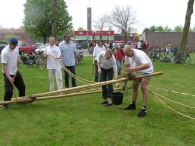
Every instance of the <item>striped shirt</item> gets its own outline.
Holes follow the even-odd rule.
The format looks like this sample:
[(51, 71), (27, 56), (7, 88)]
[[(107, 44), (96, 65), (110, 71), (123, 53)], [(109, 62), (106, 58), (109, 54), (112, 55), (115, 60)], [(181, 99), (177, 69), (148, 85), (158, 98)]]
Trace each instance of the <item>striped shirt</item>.
[(60, 44), (59, 49), (60, 47), (61, 57), (61, 61), (64, 65), (65, 66), (75, 66), (75, 58), (74, 53), (77, 52), (76, 46), (73, 41), (71, 41), (68, 43), (67, 43), (64, 41)]

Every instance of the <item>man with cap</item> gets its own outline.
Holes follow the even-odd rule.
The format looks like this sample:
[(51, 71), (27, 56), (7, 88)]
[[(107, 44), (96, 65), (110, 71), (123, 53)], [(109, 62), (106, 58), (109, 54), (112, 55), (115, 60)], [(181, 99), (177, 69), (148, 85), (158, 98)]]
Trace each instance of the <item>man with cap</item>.
[[(4, 101), (10, 101), (11, 99), (12, 98), (14, 85), (15, 85), (19, 92), (19, 97), (25, 96), (25, 85), (22, 77), (20, 73), (17, 68), (17, 64), (22, 62), (19, 57), (19, 50), (17, 46), (18, 45), (18, 41), (16, 38), (12, 38), (10, 39), (9, 40), (8, 45), (2, 50), (1, 55), (2, 71), (3, 73), (5, 86)], [(7, 108), (8, 110), (8, 106), (5, 104), (6, 105), (2, 105), (2, 108), (6, 110)]]

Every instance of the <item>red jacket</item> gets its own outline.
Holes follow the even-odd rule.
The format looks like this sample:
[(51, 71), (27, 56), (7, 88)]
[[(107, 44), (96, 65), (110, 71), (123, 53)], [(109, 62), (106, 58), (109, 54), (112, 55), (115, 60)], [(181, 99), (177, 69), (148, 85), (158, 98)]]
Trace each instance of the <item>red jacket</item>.
[(118, 49), (120, 50), (116, 50), (115, 49), (114, 54), (116, 60), (122, 60), (123, 58), (123, 54), (124, 54), (122, 49)]

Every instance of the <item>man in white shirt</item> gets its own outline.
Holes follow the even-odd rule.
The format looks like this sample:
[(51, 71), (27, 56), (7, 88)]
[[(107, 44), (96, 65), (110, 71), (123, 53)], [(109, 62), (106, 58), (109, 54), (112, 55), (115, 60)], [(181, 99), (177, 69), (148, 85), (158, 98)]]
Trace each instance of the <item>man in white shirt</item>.
[[(148, 56), (142, 51), (141, 50), (133, 49), (128, 45), (126, 45), (124, 49), (125, 59), (126, 72), (136, 72), (137, 75), (149, 74), (153, 72), (154, 68), (152, 63)], [(132, 102), (131, 102), (129, 106), (124, 109), (127, 110), (135, 110), (136, 108), (136, 101), (138, 94), (138, 88), (141, 82), (141, 89), (142, 93), (143, 105), (141, 110), (137, 115), (140, 117), (142, 117), (146, 115), (146, 107), (148, 99), (148, 92), (145, 86), (148, 86), (150, 79), (150, 77), (146, 77), (139, 80), (136, 80), (133, 84)]]
[[(8, 101), (11, 100), (13, 94), (13, 90), (14, 86), (15, 85), (19, 92), (19, 97), (25, 96), (25, 84), (21, 75), (17, 68), (17, 64), (22, 62), (19, 57), (19, 50), (17, 46), (18, 45), (18, 41), (16, 38), (12, 38), (10, 39), (9, 40), (9, 44), (2, 50), (1, 55), (2, 70), (4, 77), (5, 88), (4, 101)], [(9, 107), (6, 105), (2, 105), (2, 108), (6, 110)]]
[[(50, 45), (44, 50), (44, 54), (43, 52), (45, 58), (47, 58), (47, 65), (48, 73), (50, 84), (50, 91), (54, 91), (55, 90), (54, 85), (54, 77), (56, 78), (56, 82), (58, 87), (58, 91), (59, 90), (63, 89), (62, 74), (61, 70), (61, 66), (56, 60), (61, 58), (61, 54), (60, 50), (55, 44), (55, 39), (54, 37), (50, 37), (49, 39)], [(54, 58), (50, 57), (53, 56)], [(50, 55), (52, 56), (49, 56)]]

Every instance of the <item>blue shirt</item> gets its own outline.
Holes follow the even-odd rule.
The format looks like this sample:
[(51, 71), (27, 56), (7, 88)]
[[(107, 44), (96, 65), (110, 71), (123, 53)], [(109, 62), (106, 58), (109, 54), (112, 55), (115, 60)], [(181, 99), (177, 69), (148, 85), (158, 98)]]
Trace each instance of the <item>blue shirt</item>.
[(73, 41), (71, 41), (68, 43), (67, 43), (64, 41), (60, 44), (59, 49), (60, 47), (61, 57), (61, 61), (64, 65), (65, 66), (75, 66), (75, 58), (74, 53), (77, 52), (76, 46)]

